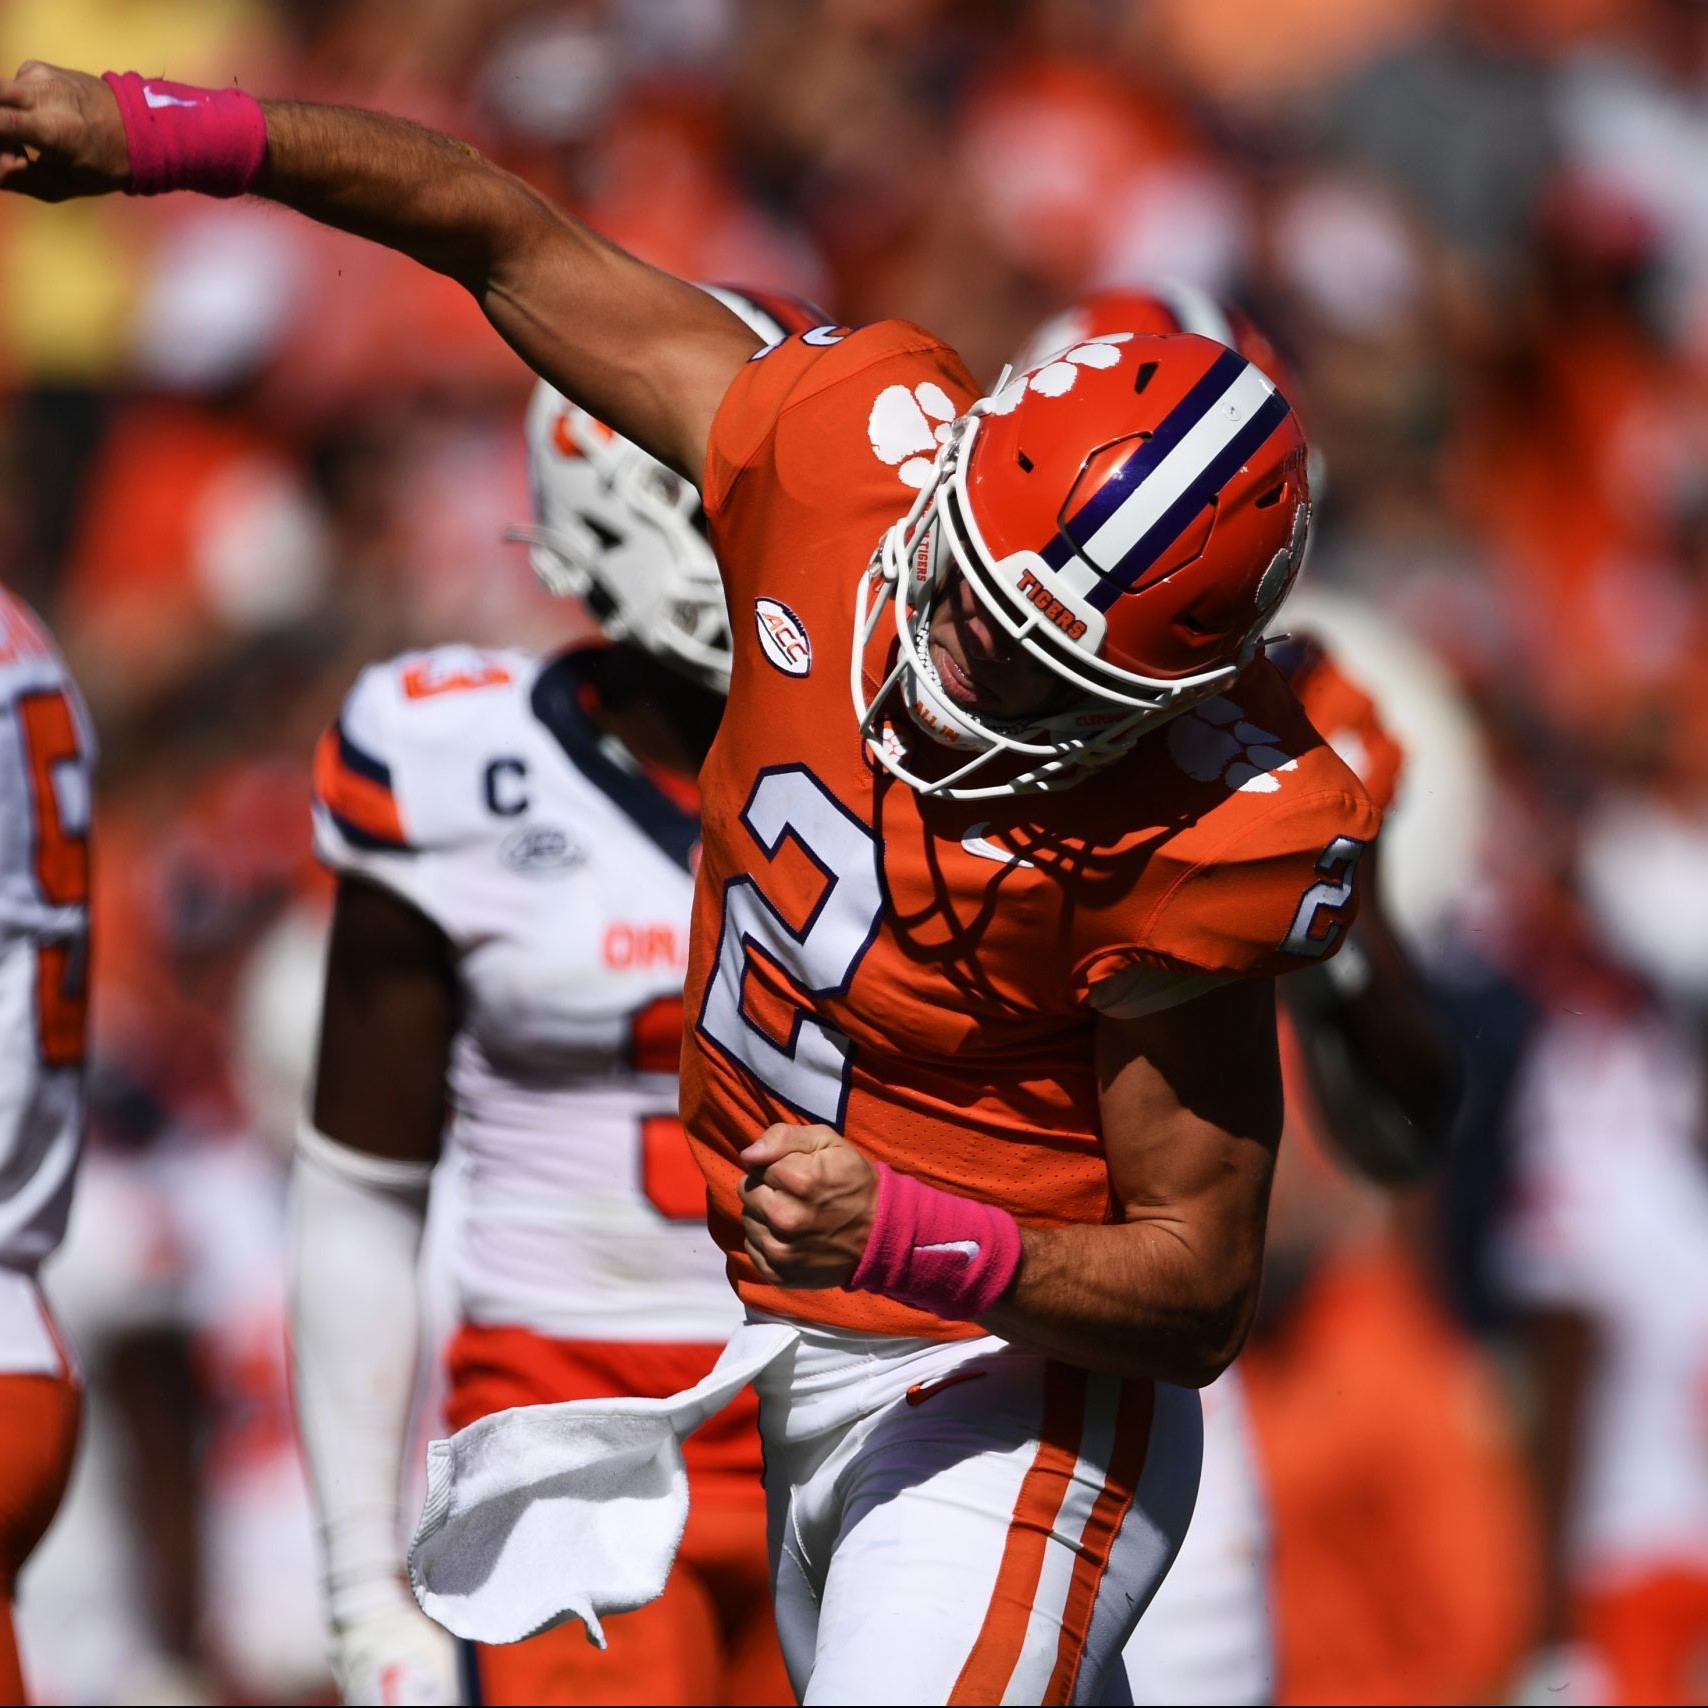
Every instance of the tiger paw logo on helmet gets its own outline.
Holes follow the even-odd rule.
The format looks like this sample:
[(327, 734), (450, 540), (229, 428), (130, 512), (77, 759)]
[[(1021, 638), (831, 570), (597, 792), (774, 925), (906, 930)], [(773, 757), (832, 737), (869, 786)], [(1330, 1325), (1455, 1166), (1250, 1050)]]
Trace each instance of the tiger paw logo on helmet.
[(1134, 334), (1127, 332), (1116, 332), (1089, 339), (1068, 348), (1034, 369), (1018, 376), (985, 402), (985, 413), (1007, 415), (1017, 408), (1028, 392), (1048, 397), (1060, 397), (1071, 391), (1084, 369), (1101, 370), (1117, 365), (1120, 359), (1120, 346), (1130, 341)]
[(1198, 782), (1223, 781), (1232, 792), (1274, 792), (1280, 789), (1280, 774), (1296, 769), (1298, 760), (1274, 744), (1279, 739), (1272, 733), (1246, 720), (1241, 707), (1223, 696), (1202, 703), (1172, 720), (1167, 727), (1169, 753), (1181, 770)]
[(957, 409), (944, 389), (929, 381), (910, 387), (898, 384), (886, 387), (875, 400), (868, 420), (868, 434), (874, 452), (883, 463), (896, 467), (900, 480), (918, 491), (929, 482), (938, 448), (948, 440)]

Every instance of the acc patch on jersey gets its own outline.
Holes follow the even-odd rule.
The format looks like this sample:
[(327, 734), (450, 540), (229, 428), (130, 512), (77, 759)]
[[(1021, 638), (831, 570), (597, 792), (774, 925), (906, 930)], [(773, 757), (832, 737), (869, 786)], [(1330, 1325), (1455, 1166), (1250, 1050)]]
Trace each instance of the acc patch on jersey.
[(530, 826), (514, 832), (505, 839), (500, 848), (500, 857), (504, 865), (511, 870), (533, 876), (551, 877), (565, 873), (583, 864), (588, 857), (587, 852), (562, 830), (551, 826)]
[(756, 600), (756, 621), (759, 638), (766, 656), (775, 667), (789, 676), (805, 677), (811, 669), (811, 643), (804, 626), (791, 608), (777, 600), (763, 597)]

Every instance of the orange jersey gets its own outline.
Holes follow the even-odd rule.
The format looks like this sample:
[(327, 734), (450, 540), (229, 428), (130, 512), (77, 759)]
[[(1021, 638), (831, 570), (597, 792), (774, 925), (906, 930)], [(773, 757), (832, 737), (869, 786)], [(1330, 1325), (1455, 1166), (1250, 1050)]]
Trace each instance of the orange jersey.
[(1302, 633), (1268, 648), (1267, 655), (1281, 672), (1313, 725), (1357, 775), (1379, 811), (1385, 816), (1392, 808), (1404, 763), (1404, 750), (1386, 728), (1370, 695), (1342, 671), (1337, 660), (1317, 636)]
[[(859, 738), (849, 690), (857, 586), (884, 532), (906, 508), (943, 425), (977, 394), (955, 353), (919, 329), (889, 321), (853, 333), (821, 328), (760, 352), (735, 379), (712, 427), (704, 499), (728, 595), (735, 652), (729, 705), (703, 775), (703, 846), (686, 1001), (682, 1112), (710, 1188), (710, 1224), (745, 1301), (767, 1311), (860, 1331), (944, 1338), (973, 1332), (871, 1294), (766, 1288), (742, 1251), (737, 1153), (774, 1121), (825, 1121), (874, 1156), (935, 1186), (1004, 1206), (1025, 1223), (1102, 1222), (1112, 1216), (1092, 1052), (1098, 1004), (1142, 986), (1278, 973), (1331, 953), (1353, 912), (1355, 867), (1379, 820), (1359, 782), (1313, 729), (1271, 665), (1257, 661), (1226, 695), (1176, 719), (1071, 791), (969, 802), (922, 796), (872, 763)], [(863, 664), (874, 687), (896, 642), (876, 636)], [(889, 739), (924, 743), (899, 709)]]

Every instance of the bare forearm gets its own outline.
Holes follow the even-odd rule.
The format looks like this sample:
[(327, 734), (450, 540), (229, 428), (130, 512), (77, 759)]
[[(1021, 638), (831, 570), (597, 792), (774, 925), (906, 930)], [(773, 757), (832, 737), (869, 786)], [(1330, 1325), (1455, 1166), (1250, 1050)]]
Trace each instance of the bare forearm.
[(363, 110), (286, 101), (266, 101), (267, 154), (255, 192), (324, 223), (391, 247), (482, 294), (508, 255), (527, 242), (531, 231), (559, 223), (550, 207), (517, 178), (490, 163), (468, 144), (400, 118)]
[[(265, 140), (256, 138), (246, 95), (237, 114), (211, 121), (199, 100), (173, 99), (199, 116), (176, 131), (173, 175), (148, 187), (258, 193), (319, 221), (392, 248), (464, 284), (526, 364), (614, 429), (698, 483), (702, 476), (710, 424), (731, 380), (759, 344), (755, 334), (713, 297), (624, 253), (465, 144), (404, 120), (361, 110), (286, 101), (261, 103)], [(90, 73), (30, 63), (10, 82), (0, 82), (0, 189), (52, 201), (136, 187), (130, 137), (115, 88)], [(219, 127), (236, 124), (236, 141)]]
[[(575, 337), (578, 323), (608, 319), (608, 304), (623, 297), (622, 273), (650, 271), (462, 141), (404, 120), (358, 109), (267, 101), (268, 149), (257, 192), (308, 217), (393, 249), (458, 281), (476, 297), (494, 326), (530, 368), (613, 424), (627, 425), (634, 414), (635, 371), (612, 361), (609, 354)], [(627, 347), (644, 349), (659, 329), (638, 322)], [(578, 305), (601, 305), (598, 313), (577, 312)]]
[(729, 378), (758, 342), (739, 321), (699, 290), (629, 255), (462, 142), (395, 117), (354, 109), (282, 101), (265, 103), (269, 143), (258, 192), (323, 223), (390, 247), (460, 282), (479, 302), (494, 327), (530, 368), (610, 425), (698, 482), (702, 473), (705, 431)]
[(1242, 1253), (1238, 1262), (1210, 1261), (1186, 1242), (1179, 1229), (1161, 1221), (1137, 1221), (1124, 1224), (1025, 1230), (1022, 1263), (1016, 1283), (1000, 1304), (981, 1318), (979, 1325), (1007, 1340), (1080, 1367), (1197, 1387), (1212, 1381), (1240, 1350), (1255, 1306), (1261, 1251)]

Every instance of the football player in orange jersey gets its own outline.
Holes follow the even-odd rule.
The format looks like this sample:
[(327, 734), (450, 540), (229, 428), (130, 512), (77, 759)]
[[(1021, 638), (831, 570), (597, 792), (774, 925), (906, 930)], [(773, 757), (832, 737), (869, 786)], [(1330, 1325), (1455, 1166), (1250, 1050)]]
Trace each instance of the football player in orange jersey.
[[(736, 642), (728, 707), (702, 776), (703, 841), (688, 984), (682, 1108), (758, 1361), (779, 1628), (795, 1687), (811, 1702), (1098, 1701), (1190, 1518), (1200, 1438), (1196, 1393), (1238, 1352), (1255, 1300), (1280, 1106), (1273, 977), (1330, 955), (1345, 932), (1377, 814), (1257, 648), (1300, 564), (1309, 518), (1305, 438), (1277, 387), (1236, 352), (1195, 336), (1090, 340), (983, 399), (954, 351), (914, 326), (822, 327), (768, 346), (705, 295), (624, 255), (459, 143), (380, 115), (33, 65), (0, 90), (0, 186), (47, 198), (115, 190), (255, 192), (396, 247), (466, 283), (531, 367), (701, 488)], [(477, 1637), (644, 1600), (643, 1573), (615, 1571), (656, 1540), (646, 1525), (604, 1526), (603, 1582), (575, 1586), (586, 1552), (544, 1548), (533, 1513), (646, 1512), (681, 1460), (607, 1456), (578, 1479), (569, 1460), (506, 1450), (540, 1437), (526, 1409), (480, 1422), (441, 1451), (416, 1559), (418, 1595)]]
[[(1369, 1179), (1396, 1184), (1421, 1177), (1443, 1157), (1457, 1100), (1457, 1069), (1451, 1046), (1427, 1014), (1421, 986), (1383, 908), (1373, 880), (1379, 844), (1366, 859), (1370, 882), (1356, 929), (1337, 957), (1288, 980), (1283, 989), (1297, 1050), (1283, 1055), (1309, 1079), (1308, 1093), (1322, 1116), (1322, 1135), (1349, 1166)], [(1269, 1507), (1237, 1362), (1203, 1393), (1205, 1450), (1198, 1509), (1180, 1557), (1125, 1651), (1129, 1684), (1136, 1703), (1263, 1703), (1274, 1699), (1276, 1639), (1271, 1627)], [(1091, 339), (1125, 331), (1152, 334), (1192, 332), (1229, 346), (1263, 369), (1289, 397), (1297, 398), (1297, 381), (1272, 343), (1245, 313), (1189, 284), (1170, 281), (1149, 289), (1108, 289), (1081, 299), (1042, 325), (1023, 346), (1015, 365), (1030, 369)], [(1405, 757), (1367, 695), (1314, 636), (1289, 636), (1265, 647), (1315, 727), (1351, 765), (1384, 816), (1393, 803)], [(1284, 1088), (1291, 1101), (1307, 1088), (1291, 1082)]]
[[(609, 641), (551, 656), (446, 645), (364, 670), (316, 752), (315, 845), (337, 886), (312, 1120), (299, 1135), (294, 1177), (294, 1388), (319, 1521), (333, 1666), (346, 1702), (440, 1703), (460, 1699), (455, 1645), (418, 1610), (403, 1581), (400, 1504), (420, 1334), (414, 1276), (434, 1167), (444, 1149), (456, 1225), (449, 1261), (459, 1325), (446, 1350), (446, 1416), (459, 1428), (502, 1408), (622, 1393), (668, 1395), (709, 1371), (741, 1316), (704, 1225), (704, 1191), (674, 1112), (696, 833), (692, 779), (717, 728), (732, 649), (721, 587), (693, 488), (541, 383), (526, 418), (534, 566), (550, 589), (582, 597)], [(691, 1444), (693, 1518), (666, 1596), (612, 1623), (610, 1656), (600, 1656), (570, 1627), (468, 1655), (481, 1703), (763, 1703), (789, 1700), (771, 1617), (756, 1406), (749, 1395)], [(788, 299), (717, 292), (761, 337), (780, 338), (824, 319)]]

